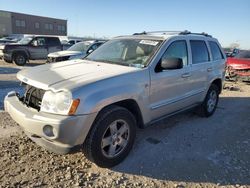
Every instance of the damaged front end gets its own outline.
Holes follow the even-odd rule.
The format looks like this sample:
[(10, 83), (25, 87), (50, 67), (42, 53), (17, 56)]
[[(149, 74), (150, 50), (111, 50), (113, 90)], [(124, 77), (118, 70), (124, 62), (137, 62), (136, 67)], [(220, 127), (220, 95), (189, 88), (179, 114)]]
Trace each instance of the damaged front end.
[(248, 67), (249, 66), (235, 67), (231, 66), (227, 66), (226, 69), (226, 74), (225, 76), (226, 80), (238, 82), (236, 81), (248, 81), (249, 83), (250, 79), (250, 66)]

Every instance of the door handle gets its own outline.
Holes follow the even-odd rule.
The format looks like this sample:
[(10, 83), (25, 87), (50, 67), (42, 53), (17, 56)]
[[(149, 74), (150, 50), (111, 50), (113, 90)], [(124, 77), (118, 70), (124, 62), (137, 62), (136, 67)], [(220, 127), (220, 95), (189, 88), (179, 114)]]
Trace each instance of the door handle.
[(210, 72), (213, 70), (210, 66), (208, 69), (207, 67), (207, 71)]
[(191, 76), (191, 74), (189, 73), (184, 73), (183, 75), (182, 73), (182, 78), (187, 78)]

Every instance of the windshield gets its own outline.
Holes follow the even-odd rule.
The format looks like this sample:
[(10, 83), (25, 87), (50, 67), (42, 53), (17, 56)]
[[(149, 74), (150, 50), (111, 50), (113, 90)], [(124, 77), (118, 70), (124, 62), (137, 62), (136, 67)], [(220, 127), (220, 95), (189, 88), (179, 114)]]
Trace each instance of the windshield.
[(242, 59), (246, 58), (250, 58), (250, 51), (242, 51), (238, 53), (235, 57), (236, 58), (244, 58)]
[(109, 63), (130, 66), (141, 68), (146, 67), (150, 58), (154, 53), (158, 47), (160, 45), (161, 41), (156, 40), (152, 40), (130, 39), (115, 39), (105, 43), (89, 55), (88, 55), (86, 59), (88, 60)]
[(70, 51), (78, 51), (85, 52), (88, 48), (90, 44), (89, 42), (80, 42), (75, 44), (66, 50)]
[(30, 37), (25, 37), (21, 39), (18, 43), (21, 44), (27, 44), (34, 38)]

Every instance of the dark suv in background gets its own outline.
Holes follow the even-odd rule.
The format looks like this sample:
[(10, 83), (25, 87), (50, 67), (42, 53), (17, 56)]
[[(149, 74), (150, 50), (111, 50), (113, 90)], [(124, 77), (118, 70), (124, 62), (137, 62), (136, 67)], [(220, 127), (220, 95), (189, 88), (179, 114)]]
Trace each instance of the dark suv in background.
[(4, 46), (3, 53), (4, 59), (5, 61), (10, 63), (14, 61), (16, 65), (22, 66), (26, 64), (27, 61), (31, 60), (46, 59), (48, 54), (54, 52), (63, 50), (63, 47), (58, 37), (40, 36), (35, 36), (33, 37), (25, 37), (17, 43), (13, 44), (8, 44)]

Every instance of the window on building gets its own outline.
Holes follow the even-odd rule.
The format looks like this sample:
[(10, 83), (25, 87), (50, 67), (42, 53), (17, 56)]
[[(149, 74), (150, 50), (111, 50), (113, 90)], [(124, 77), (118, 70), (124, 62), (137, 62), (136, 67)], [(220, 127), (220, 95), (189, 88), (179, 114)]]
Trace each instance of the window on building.
[(15, 22), (17, 27), (20, 27), (20, 20), (16, 20)]
[(35, 24), (35, 28), (38, 29), (40, 28), (40, 26), (39, 22), (36, 22)]
[(49, 24), (46, 23), (45, 25), (45, 29), (48, 30), (49, 30)]
[(58, 25), (57, 28), (58, 31), (61, 31), (62, 30), (62, 26), (60, 25)]
[(26, 27), (26, 25), (25, 20), (17, 20), (15, 21), (16, 27)]
[(45, 25), (45, 29), (48, 30), (53, 30), (53, 24), (50, 24), (46, 23)]
[(21, 22), (21, 27), (25, 27), (26, 25), (25, 21), (24, 20), (21, 20), (20, 24)]
[(61, 28), (62, 28), (62, 31), (65, 31), (65, 26), (63, 24)]
[(49, 30), (53, 30), (53, 25), (51, 24), (49, 24)]

